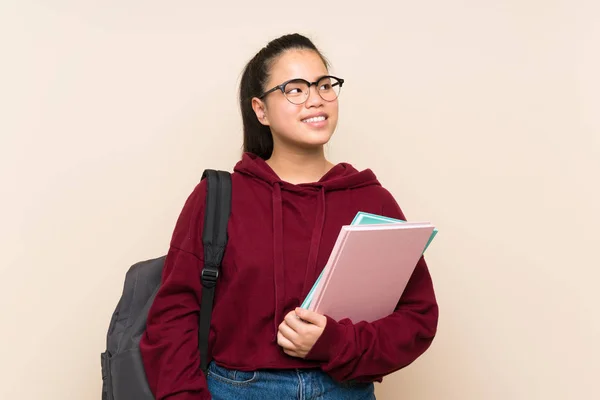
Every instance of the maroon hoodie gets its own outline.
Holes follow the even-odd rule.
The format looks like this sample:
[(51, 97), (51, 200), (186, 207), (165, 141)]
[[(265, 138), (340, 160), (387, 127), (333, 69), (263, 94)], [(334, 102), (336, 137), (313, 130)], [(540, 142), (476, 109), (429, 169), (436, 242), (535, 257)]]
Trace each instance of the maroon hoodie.
[[(401, 219), (406, 219), (391, 194), (383, 188), (370, 170), (359, 172), (347, 163), (338, 164), (317, 182), (295, 185), (282, 181), (264, 160), (247, 153), (235, 167), (232, 177), (233, 192), (231, 216), (228, 226), (228, 242), (216, 291), (209, 342), (212, 360), (225, 367), (246, 371), (265, 368), (284, 369), (318, 367), (337, 380), (375, 381), (413, 362), (430, 346), (437, 329), (438, 310), (431, 279), (425, 260), (421, 258), (394, 314), (372, 323), (328, 318), (324, 332), (305, 359), (288, 356), (277, 343), (277, 330), (285, 315), (300, 305), (326, 263), (342, 225), (349, 224), (359, 210)], [(187, 199), (176, 225), (164, 267), (163, 282), (148, 316), (147, 329), (140, 346), (149, 383), (158, 400), (210, 399), (205, 378), (199, 367), (198, 336), (198, 317), (201, 295), (200, 272), (203, 266), (202, 227), (206, 186), (202, 181)], [(376, 267), (365, 265), (366, 276)]]

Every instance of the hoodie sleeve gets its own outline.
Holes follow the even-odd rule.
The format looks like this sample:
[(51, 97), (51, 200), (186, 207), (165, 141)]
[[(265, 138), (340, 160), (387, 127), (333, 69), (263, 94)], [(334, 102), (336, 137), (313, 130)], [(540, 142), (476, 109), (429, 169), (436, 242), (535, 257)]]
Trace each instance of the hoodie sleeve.
[[(429, 348), (437, 331), (438, 315), (438, 307), (431, 278), (425, 259), (421, 257), (394, 312), (390, 315), (372, 323), (360, 322), (354, 324), (348, 319), (336, 321), (327, 316), (327, 324), (324, 331), (307, 356), (307, 359), (321, 362), (321, 369), (338, 381), (379, 381), (385, 376), (411, 364)], [(386, 193), (381, 214), (394, 218), (406, 220), (403, 213), (391, 194)]]
[(200, 368), (198, 344), (198, 319), (201, 295), (200, 271), (203, 264), (203, 251), (200, 232), (204, 209), (205, 183), (200, 183), (188, 198), (178, 219), (164, 265), (161, 286), (149, 311), (146, 330), (140, 342), (140, 349), (149, 385), (157, 400), (208, 400), (212, 398), (208, 391), (206, 379)]

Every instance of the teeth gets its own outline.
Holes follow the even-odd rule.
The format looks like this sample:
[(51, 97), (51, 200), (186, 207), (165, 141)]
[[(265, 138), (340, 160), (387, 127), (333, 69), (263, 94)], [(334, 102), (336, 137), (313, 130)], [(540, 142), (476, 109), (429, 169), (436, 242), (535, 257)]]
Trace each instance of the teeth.
[(318, 117), (314, 117), (307, 119), (306, 119), (302, 121), (306, 123), (317, 122), (324, 121), (326, 118), (324, 116), (320, 116)]

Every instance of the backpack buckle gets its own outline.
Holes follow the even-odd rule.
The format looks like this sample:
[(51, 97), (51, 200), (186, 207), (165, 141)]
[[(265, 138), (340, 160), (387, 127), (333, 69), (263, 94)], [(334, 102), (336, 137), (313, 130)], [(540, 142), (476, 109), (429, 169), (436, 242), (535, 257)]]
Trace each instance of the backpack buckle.
[(219, 275), (219, 270), (216, 268), (203, 268), (203, 269), (201, 273), (201, 277), (202, 285), (207, 288), (210, 288), (215, 286)]

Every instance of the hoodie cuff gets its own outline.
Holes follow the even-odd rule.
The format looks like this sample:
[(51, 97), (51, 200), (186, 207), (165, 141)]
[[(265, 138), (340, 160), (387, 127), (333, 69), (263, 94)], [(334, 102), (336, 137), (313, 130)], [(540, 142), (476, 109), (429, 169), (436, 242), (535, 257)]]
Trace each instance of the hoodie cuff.
[(326, 315), (327, 323), (323, 332), (305, 358), (306, 359), (311, 361), (330, 362), (338, 352), (339, 348), (344, 345), (344, 341), (346, 329), (345, 325), (339, 323)]

